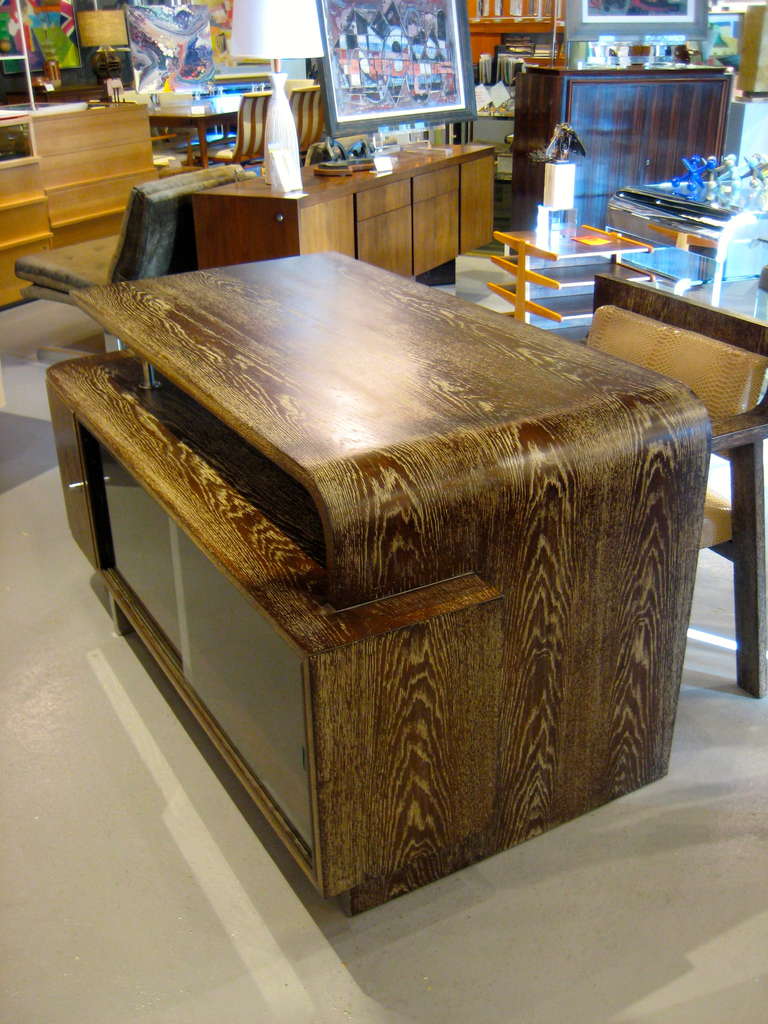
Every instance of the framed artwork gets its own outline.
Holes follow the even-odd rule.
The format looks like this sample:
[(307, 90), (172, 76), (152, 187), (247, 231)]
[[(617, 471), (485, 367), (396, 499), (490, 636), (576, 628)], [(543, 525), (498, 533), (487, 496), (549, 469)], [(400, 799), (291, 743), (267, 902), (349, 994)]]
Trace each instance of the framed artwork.
[(667, 35), (681, 35), (694, 40), (704, 40), (707, 36), (707, 0), (567, 0), (566, 35), (569, 40), (597, 40), (600, 36), (625, 37), (637, 37)]
[(373, 131), (383, 125), (462, 120), (476, 115), (466, 5), (465, 0), (317, 0), (324, 51), (322, 64), (323, 90), (327, 128), (334, 137)]
[(61, 68), (74, 68), (82, 66), (77, 39), (73, 0), (19, 0), (23, 24), (19, 23), (16, 0), (0, 0), (0, 58), (3, 58), (3, 73), (17, 73), (22, 69), (16, 58), (23, 53), (21, 34), (22, 28), (25, 33), (29, 57), (30, 72), (42, 71), (45, 59), (55, 59)]
[(738, 71), (740, 67), (740, 45), (742, 30), (743, 15), (738, 13), (720, 15), (710, 14), (708, 20), (708, 35), (706, 44), (705, 55), (723, 65)]
[(125, 7), (126, 19), (136, 90), (143, 93), (151, 93), (163, 91), (193, 92), (212, 79), (214, 72), (211, 38), (209, 8), (204, 4), (190, 4), (174, 7), (162, 5)]
[(215, 63), (227, 63), (231, 61), (231, 57), (229, 49), (229, 41), (231, 36), (233, 0), (204, 0), (209, 8), (211, 40), (213, 59)]

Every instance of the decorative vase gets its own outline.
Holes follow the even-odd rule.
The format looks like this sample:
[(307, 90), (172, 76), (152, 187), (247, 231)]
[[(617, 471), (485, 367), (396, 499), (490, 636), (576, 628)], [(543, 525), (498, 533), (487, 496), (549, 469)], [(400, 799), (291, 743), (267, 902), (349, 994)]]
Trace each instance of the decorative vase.
[(280, 72), (272, 72), (272, 95), (268, 105), (266, 125), (265, 162), (269, 182), (272, 192), (285, 192), (300, 191), (302, 187), (301, 169), (297, 133), (288, 98), (285, 91), (286, 73)]

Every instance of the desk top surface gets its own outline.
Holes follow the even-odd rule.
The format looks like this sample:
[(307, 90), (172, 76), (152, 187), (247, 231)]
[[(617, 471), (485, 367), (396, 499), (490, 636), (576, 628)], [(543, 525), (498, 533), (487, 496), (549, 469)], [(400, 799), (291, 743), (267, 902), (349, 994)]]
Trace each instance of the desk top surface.
[(610, 396), (655, 389), (659, 379), (645, 371), (405, 279), (335, 253), (324, 253), (95, 288), (75, 294), (79, 305), (233, 430), (306, 483), (323, 465), (421, 439), (529, 425), (579, 414), (585, 407), (610, 401)]
[(391, 154), (394, 165), (393, 170), (384, 172), (362, 171), (343, 176), (317, 176), (311, 166), (302, 168), (303, 191), (285, 194), (272, 192), (269, 185), (260, 177), (246, 179), (242, 182), (206, 190), (198, 195), (201, 202), (210, 201), (211, 197), (230, 196), (277, 199), (287, 198), (302, 205), (309, 205), (376, 187), (407, 178), (439, 170), (477, 159), (490, 158), (495, 155), (494, 147), (489, 145), (468, 144), (463, 145), (424, 147), (400, 150)]
[[(79, 304), (199, 404), (307, 489), (322, 522), (327, 558), (329, 600), (338, 609), (477, 571), (477, 546), (490, 530), (510, 533), (498, 549), (541, 540), (541, 517), (562, 521), (561, 502), (570, 502), (575, 522), (596, 517), (595, 489), (616, 488), (616, 474), (628, 479), (633, 507), (639, 479), (665, 480), (696, 493), (706, 465), (706, 411), (683, 385), (339, 254), (323, 253), (98, 288), (74, 294)], [(682, 473), (678, 438), (695, 439), (696, 457)], [(141, 437), (126, 440), (130, 448), (153, 436), (151, 421), (139, 420)], [(75, 400), (85, 421), (94, 414), (86, 393)]]

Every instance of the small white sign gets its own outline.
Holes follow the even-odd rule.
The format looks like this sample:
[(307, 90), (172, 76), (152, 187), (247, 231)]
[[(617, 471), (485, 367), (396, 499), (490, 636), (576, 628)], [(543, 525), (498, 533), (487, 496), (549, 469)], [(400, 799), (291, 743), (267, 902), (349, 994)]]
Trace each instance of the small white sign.
[(392, 156), (374, 156), (374, 165), (377, 173), (391, 173), (394, 168), (394, 162)]
[(492, 104), (491, 96), (486, 86), (482, 84), (478, 84), (475, 88), (476, 105), (478, 110), (486, 109), (488, 107)]
[(192, 105), (190, 109), (191, 114), (206, 114), (206, 109), (205, 105)]
[(490, 99), (494, 106), (498, 108), (506, 104), (510, 98), (510, 93), (506, 85), (502, 82), (496, 82), (489, 90)]

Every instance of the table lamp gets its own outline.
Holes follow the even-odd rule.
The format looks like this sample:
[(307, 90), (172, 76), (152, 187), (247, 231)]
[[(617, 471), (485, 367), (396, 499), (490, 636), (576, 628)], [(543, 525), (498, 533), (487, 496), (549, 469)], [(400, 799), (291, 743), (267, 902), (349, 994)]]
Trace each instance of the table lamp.
[(233, 56), (269, 59), (272, 63), (272, 95), (268, 105), (265, 135), (265, 164), (272, 192), (288, 192), (301, 190), (302, 184), (297, 133), (285, 88), (287, 74), (280, 72), (280, 59), (316, 57), (322, 55), (323, 49), (315, 0), (235, 0), (230, 48)]
[(97, 80), (102, 81), (111, 78), (120, 78), (122, 70), (121, 58), (113, 47), (120, 46), (125, 47), (128, 43), (124, 11), (120, 9), (102, 10), (97, 9), (78, 12), (77, 19), (80, 42), (82, 46), (98, 47), (92, 59), (92, 67)]

